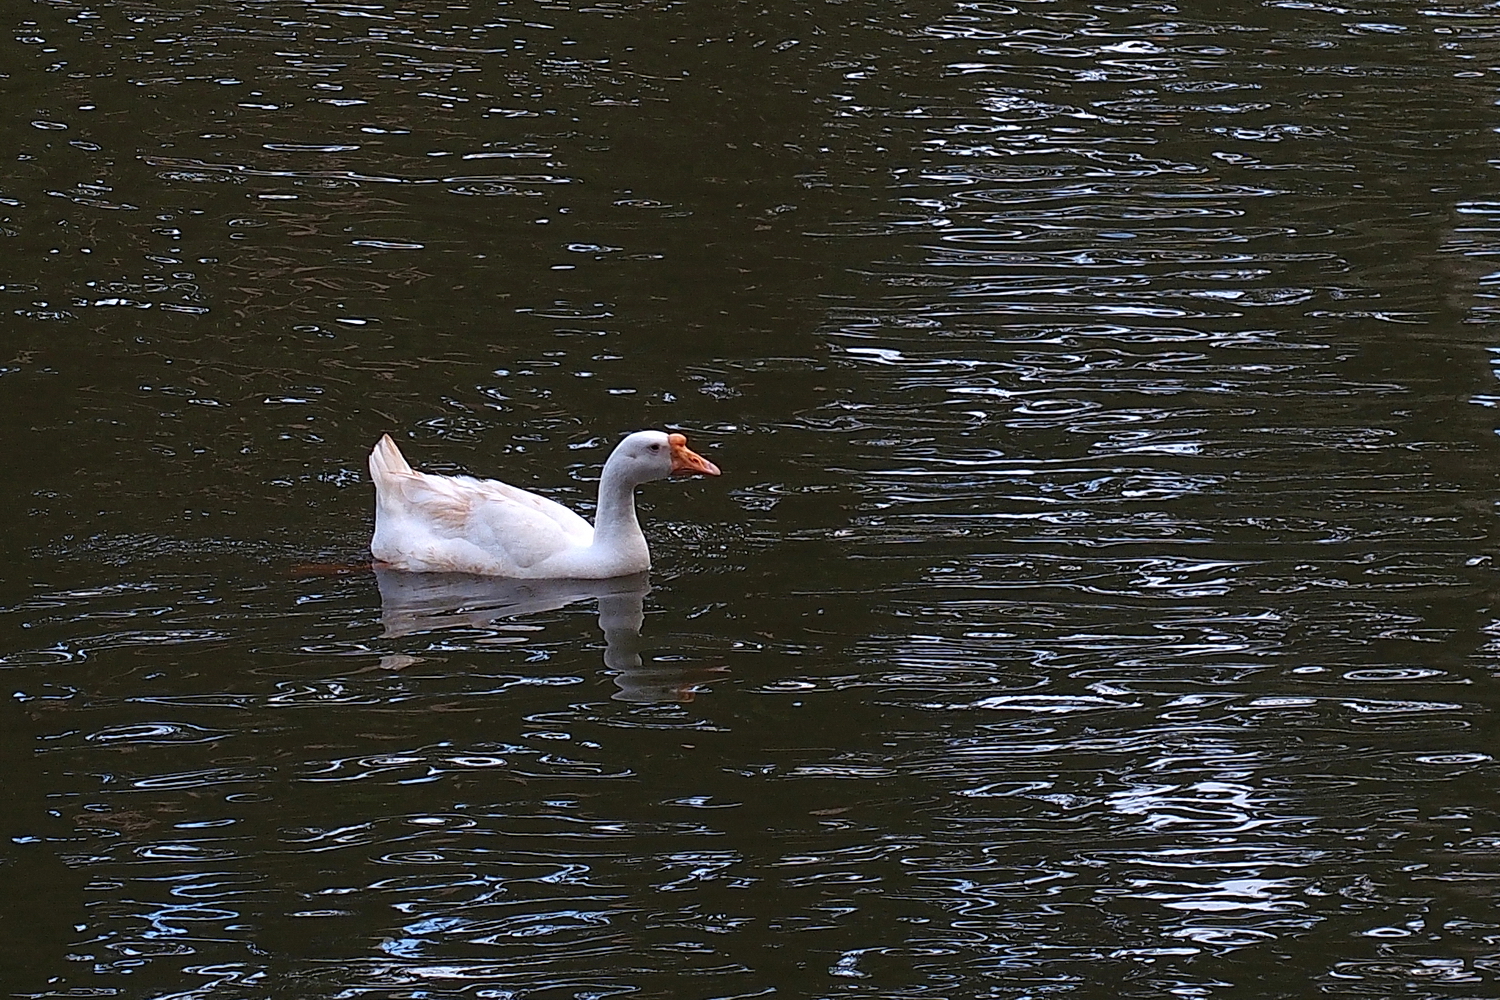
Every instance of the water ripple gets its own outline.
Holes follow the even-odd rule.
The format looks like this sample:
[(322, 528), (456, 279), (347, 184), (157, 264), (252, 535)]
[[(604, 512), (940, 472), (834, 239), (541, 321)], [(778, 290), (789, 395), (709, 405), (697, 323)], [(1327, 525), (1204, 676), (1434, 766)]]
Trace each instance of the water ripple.
[[(1341, 995), (1481, 996), (1494, 976), (1490, 709), (1500, 641), (1492, 604), (1496, 204), (1492, 201), (1494, 16), (1452, 4), (1359, 11), (1292, 1), (1230, 11), (980, 1), (938, 9), (769, 9), (625, 3), (413, 10), (345, 3), (31, 9), (12, 33), (15, 167), (0, 187), (12, 348), (0, 361), (19, 459), (0, 663), (14, 697), (1, 730), (15, 858), (47, 883), (45, 947), (31, 948), (26, 893), (14, 892), (22, 973), (35, 966), (38, 997), (114, 989), (195, 997), (284, 991), (303, 996), (944, 995)], [(721, 452), (721, 481), (641, 491), (658, 573), (625, 667), (591, 603), (516, 614), (473, 600), (404, 618), (365, 573), (293, 569), (365, 562), (370, 498), (361, 458), (379, 430), (407, 431), (450, 471), (496, 472), (587, 509), (603, 455), (619, 428), (677, 426)]]

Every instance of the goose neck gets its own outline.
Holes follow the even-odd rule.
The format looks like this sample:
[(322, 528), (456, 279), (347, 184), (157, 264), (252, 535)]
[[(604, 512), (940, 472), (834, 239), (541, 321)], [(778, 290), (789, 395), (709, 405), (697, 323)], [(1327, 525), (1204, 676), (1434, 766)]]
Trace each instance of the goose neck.
[(595, 519), (595, 543), (608, 545), (622, 539), (641, 537), (642, 533), (637, 518), (634, 493), (635, 484), (625, 477), (620, 468), (607, 463), (601, 477)]

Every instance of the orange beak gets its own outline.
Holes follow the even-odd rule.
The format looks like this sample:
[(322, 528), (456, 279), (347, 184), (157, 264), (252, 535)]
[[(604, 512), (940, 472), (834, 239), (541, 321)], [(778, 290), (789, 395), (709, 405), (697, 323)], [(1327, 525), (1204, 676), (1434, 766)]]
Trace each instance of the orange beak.
[(705, 459), (687, 447), (686, 437), (679, 433), (671, 433), (669, 439), (673, 475), (699, 473), (716, 476), (720, 474), (720, 469), (713, 463)]

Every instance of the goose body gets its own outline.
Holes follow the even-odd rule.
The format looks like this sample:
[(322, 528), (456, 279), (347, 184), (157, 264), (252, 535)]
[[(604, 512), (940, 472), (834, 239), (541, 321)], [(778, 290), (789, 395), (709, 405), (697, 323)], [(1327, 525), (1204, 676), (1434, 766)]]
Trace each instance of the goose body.
[(684, 435), (642, 430), (624, 438), (606, 461), (601, 477), (594, 525), (559, 503), (499, 481), (421, 473), (412, 469), (388, 434), (383, 436), (371, 452), (369, 465), (376, 492), (376, 520), (370, 549), (376, 561), (390, 568), (414, 572), (452, 572), (527, 579), (603, 579), (643, 572), (651, 566), (648, 547), (636, 516), (634, 490), (639, 484), (681, 473), (720, 474), (717, 466), (688, 449)]

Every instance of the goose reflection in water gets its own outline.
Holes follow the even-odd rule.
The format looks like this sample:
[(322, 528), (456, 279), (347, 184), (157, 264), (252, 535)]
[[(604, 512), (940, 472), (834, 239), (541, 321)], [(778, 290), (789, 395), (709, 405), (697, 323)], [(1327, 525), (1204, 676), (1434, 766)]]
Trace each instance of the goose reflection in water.
[(486, 628), (501, 620), (558, 609), (579, 601), (598, 600), (599, 625), (605, 637), (604, 662), (619, 689), (612, 697), (616, 700), (643, 703), (693, 701), (697, 678), (690, 679), (686, 667), (645, 666), (641, 654), (641, 631), (644, 621), (644, 599), (650, 588), (647, 573), (600, 580), (556, 579), (521, 580), (463, 574), (413, 573), (377, 567), (375, 572), (382, 603), (383, 637), (392, 638), (447, 628)]

